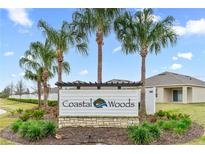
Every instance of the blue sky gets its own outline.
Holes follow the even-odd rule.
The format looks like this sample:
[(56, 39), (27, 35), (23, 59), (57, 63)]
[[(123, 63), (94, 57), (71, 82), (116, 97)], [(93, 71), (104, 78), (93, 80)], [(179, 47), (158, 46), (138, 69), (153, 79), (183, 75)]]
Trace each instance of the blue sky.
[[(179, 36), (179, 39), (176, 46), (163, 49), (159, 55), (150, 54), (147, 58), (147, 71), (146, 73), (147, 77), (157, 74), (161, 72), (168, 71), (189, 75), (200, 79), (205, 80), (205, 9), (154, 9), (156, 21), (162, 19), (170, 14), (176, 19), (175, 28)], [(30, 42), (39, 41), (44, 41), (45, 39), (41, 31), (37, 26), (39, 19), (43, 19), (50, 25), (56, 28), (59, 28), (63, 20), (70, 22), (72, 14), (75, 9), (0, 9), (0, 82), (0, 90), (12, 82), (14, 83), (23, 78), (23, 70), (19, 67), (18, 62), (20, 58), (29, 47)], [(140, 80), (140, 68), (141, 60), (139, 54), (131, 55), (124, 55), (121, 51), (120, 44), (116, 39), (114, 32), (112, 32), (111, 35), (104, 39), (103, 54), (103, 82), (114, 78), (125, 79), (136, 81)], [(64, 59), (70, 63), (71, 67), (71, 73), (68, 75), (63, 75), (63, 80), (66, 82), (75, 80), (96, 81), (97, 77), (97, 46), (95, 40), (95, 35), (90, 37), (89, 46), (89, 56), (83, 56), (74, 51), (76, 50), (71, 48), (67, 54), (66, 54)], [(34, 87), (35, 85), (33, 82), (25, 80), (25, 84), (29, 87)], [(48, 82), (53, 86), (57, 79), (57, 76)]]

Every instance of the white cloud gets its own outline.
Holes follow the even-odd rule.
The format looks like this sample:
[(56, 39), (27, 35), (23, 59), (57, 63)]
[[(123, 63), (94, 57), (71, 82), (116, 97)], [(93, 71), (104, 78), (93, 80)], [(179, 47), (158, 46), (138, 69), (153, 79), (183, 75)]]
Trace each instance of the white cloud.
[(171, 65), (170, 68), (170, 69), (175, 70), (179, 69), (183, 67), (181, 64), (179, 64), (175, 63)]
[(4, 56), (10, 56), (14, 55), (14, 52), (8, 51), (9, 52), (4, 52)]
[(187, 21), (186, 25), (184, 27), (182, 26), (174, 26), (174, 29), (178, 35), (182, 36), (183, 35), (188, 35), (186, 34), (191, 35), (195, 34), (200, 35), (205, 35), (205, 19), (203, 18), (199, 19), (201, 20), (191, 20)]
[(174, 60), (178, 60), (178, 57), (174, 56), (171, 58)]
[(85, 69), (85, 70), (80, 71), (79, 74), (82, 75), (87, 75), (88, 74), (88, 70)]
[(190, 60), (192, 59), (193, 55), (191, 52), (181, 53), (180, 52), (176, 55), (180, 58), (182, 58)]
[(113, 53), (115, 53), (121, 50), (122, 49), (121, 46), (117, 46), (119, 47), (114, 48), (112, 52)]
[(33, 23), (32, 23), (31, 19), (29, 19), (28, 13), (26, 9), (16, 8), (18, 9), (13, 8), (9, 8), (8, 10), (7, 8), (9, 15), (9, 19), (11, 20), (16, 24), (18, 24), (25, 27), (31, 27)]

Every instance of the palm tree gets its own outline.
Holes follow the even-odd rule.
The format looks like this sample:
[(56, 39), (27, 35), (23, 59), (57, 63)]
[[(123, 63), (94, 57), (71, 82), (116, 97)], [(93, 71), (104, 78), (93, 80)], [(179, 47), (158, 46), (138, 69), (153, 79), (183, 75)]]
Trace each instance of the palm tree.
[(117, 37), (122, 44), (122, 49), (125, 54), (133, 54), (137, 52), (139, 52), (139, 53), (141, 57), (141, 92), (140, 111), (139, 115), (140, 117), (140, 121), (144, 121), (146, 117), (145, 98), (145, 81), (146, 77), (145, 76), (146, 72), (145, 68), (145, 63), (146, 57), (148, 53), (153, 53), (158, 54), (161, 50), (161, 48), (163, 48), (167, 47), (169, 43), (173, 46), (176, 42), (177, 41), (177, 37), (176, 33), (173, 29), (174, 18), (172, 16), (168, 16), (164, 19), (159, 21), (154, 20), (154, 16), (153, 11), (152, 9), (145, 9), (142, 11), (138, 11), (133, 15), (130, 14), (132, 13), (126, 12), (121, 16), (115, 20), (114, 27)]
[(38, 26), (43, 29), (43, 31), (46, 35), (48, 40), (56, 47), (57, 58), (58, 64), (58, 82), (62, 82), (62, 69), (63, 57), (64, 53), (68, 52), (71, 47), (76, 47), (77, 51), (82, 54), (87, 55), (87, 42), (86, 44), (87, 39), (86, 34), (83, 32), (78, 32), (75, 27), (72, 23), (70, 24), (64, 21), (60, 29), (61, 30), (56, 30), (47, 24), (45, 21), (41, 20), (40, 19)]
[(42, 80), (42, 71), (41, 67), (40, 69), (35, 69), (35, 67), (32, 71), (27, 69), (25, 69), (25, 71), (24, 78), (27, 79), (34, 81), (37, 83), (37, 87), (38, 99), (38, 108), (41, 108), (41, 91), (42, 91), (41, 89), (42, 85), (41, 85), (43, 81)]
[(98, 69), (97, 73), (98, 79), (98, 83), (101, 83), (102, 81), (102, 47), (104, 43), (103, 42), (103, 37), (109, 35), (111, 31), (114, 19), (116, 17), (119, 15), (121, 9), (112, 9), (114, 8), (101, 9), (97, 8), (99, 9), (80, 9), (80, 10), (75, 12), (73, 16), (73, 23), (77, 25), (78, 25), (79, 30), (82, 31), (86, 32), (91, 35), (93, 32), (96, 33), (96, 40), (98, 47)]
[[(26, 70), (25, 77), (32, 80), (37, 81), (38, 92), (39, 102), (40, 104), (40, 97), (41, 87), (41, 83), (43, 83), (44, 105), (45, 104), (47, 105), (48, 90), (47, 85), (48, 80), (53, 77), (56, 72), (57, 72), (56, 59), (57, 56), (52, 47), (51, 43), (47, 40), (46, 39), (45, 44), (39, 42), (35, 42), (31, 43), (29, 50), (26, 51), (24, 55), (25, 56), (20, 59), (20, 66), (26, 68)], [(63, 62), (63, 70), (68, 73), (69, 73), (70, 68), (68, 63), (67, 62)], [(28, 71), (28, 69), (32, 69), (32, 71)], [(34, 70), (35, 72), (35, 73), (33, 72)]]

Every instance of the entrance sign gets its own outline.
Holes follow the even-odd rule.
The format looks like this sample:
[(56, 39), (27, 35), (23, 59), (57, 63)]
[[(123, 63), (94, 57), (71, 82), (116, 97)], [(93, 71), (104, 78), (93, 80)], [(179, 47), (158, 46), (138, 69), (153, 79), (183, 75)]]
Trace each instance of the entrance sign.
[(121, 116), (123, 117), (130, 116), (135, 117), (133, 116), (138, 116), (138, 104), (139, 102), (138, 91), (137, 89), (133, 90), (120, 90), (116, 89), (108, 90), (71, 90), (61, 89), (59, 92), (59, 116), (96, 116), (109, 116), (117, 116), (117, 117)]

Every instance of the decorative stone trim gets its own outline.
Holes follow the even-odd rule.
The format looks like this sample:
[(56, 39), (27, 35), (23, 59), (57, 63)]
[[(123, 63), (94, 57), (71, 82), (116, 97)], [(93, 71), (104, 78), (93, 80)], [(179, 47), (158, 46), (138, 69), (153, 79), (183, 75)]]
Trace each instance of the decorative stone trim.
[(130, 125), (134, 125), (139, 123), (139, 121), (138, 117), (59, 117), (59, 128), (66, 127), (114, 127), (125, 128)]

